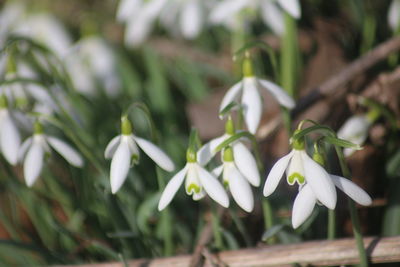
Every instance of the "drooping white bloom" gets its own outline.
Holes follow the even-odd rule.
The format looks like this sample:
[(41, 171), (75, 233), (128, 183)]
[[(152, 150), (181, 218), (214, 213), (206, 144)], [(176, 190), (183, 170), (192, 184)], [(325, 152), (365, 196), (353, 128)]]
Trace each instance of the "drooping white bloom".
[(116, 71), (116, 58), (114, 53), (105, 40), (98, 36), (90, 36), (82, 39), (72, 47), (65, 59), (66, 67), (69, 73), (75, 88), (80, 92), (86, 95), (95, 95), (97, 88), (97, 84), (101, 84), (104, 88), (107, 95), (112, 97), (117, 95), (120, 89), (120, 85)]
[(41, 14), (31, 14), (18, 21), (19, 22), (15, 27), (13, 31), (14, 34), (30, 37), (31, 38), (50, 48), (58, 57), (63, 58), (67, 53), (72, 43), (72, 39), (69, 34), (61, 23), (53, 16), (49, 14), (43, 13)]
[(146, 140), (132, 134), (132, 129), (129, 121), (125, 116), (121, 118), (122, 126), (122, 134), (115, 137), (110, 141), (105, 150), (105, 159), (112, 159), (110, 173), (111, 190), (114, 195), (118, 191), (126, 179), (130, 168), (132, 159), (137, 161), (139, 158), (139, 153), (138, 146), (160, 167), (165, 170), (170, 172), (175, 169), (174, 163), (172, 161), (162, 150), (152, 143)]
[(388, 15), (388, 23), (391, 28), (393, 31), (397, 31), (400, 27), (400, 0), (392, 0), (391, 4), (389, 8)]
[[(302, 186), (294, 202), (292, 214), (292, 224), (293, 228), (297, 228), (310, 216), (317, 201), (317, 197), (309, 184), (308, 183)], [(330, 175), (330, 178), (336, 187), (342, 191), (352, 199), (361, 205), (367, 206), (372, 203), (370, 196), (361, 188), (357, 185), (348, 179), (338, 176), (334, 175)]]
[[(372, 123), (371, 119), (369, 119), (367, 115), (354, 115), (347, 120), (338, 131), (337, 136), (341, 139), (346, 140), (358, 145), (362, 145), (368, 137), (368, 131)], [(346, 157), (352, 155), (356, 150), (349, 148), (344, 148), (343, 152)]]
[(156, 20), (160, 20), (160, 25), (173, 34), (182, 36), (187, 39), (195, 39), (201, 31), (204, 25), (205, 7), (206, 0), (152, 0), (148, 1), (138, 0), (121, 0), (117, 10), (117, 19), (119, 22), (126, 23), (125, 39), (126, 45), (135, 46), (142, 44), (147, 38)]
[(281, 105), (289, 109), (294, 108), (295, 104), (294, 100), (279, 86), (267, 80), (255, 77), (252, 70), (250, 59), (246, 58), (243, 65), (244, 78), (229, 89), (226, 93), (220, 105), (220, 112), (232, 102), (237, 101), (240, 97), (240, 101), (243, 107), (244, 118), (247, 126), (250, 133), (255, 134), (259, 125), (261, 119), (263, 108), (262, 99), (259, 90), (266, 89), (279, 103)]
[(318, 201), (330, 209), (335, 209), (337, 197), (334, 183), (325, 169), (308, 156), (304, 149), (294, 149), (290, 153), (277, 161), (272, 168), (266, 180), (263, 192), (266, 197), (273, 193), (278, 185), (286, 170), (287, 182), (291, 185), (297, 183), (301, 186), (307, 183)]
[(254, 207), (254, 203), (253, 194), (249, 183), (250, 181), (241, 173), (234, 160), (233, 152), (232, 147), (228, 147), (224, 149), (222, 158), (223, 164), (219, 167), (213, 170), (213, 174), (218, 177), (222, 174), (223, 182), (225, 186), (228, 186), (233, 198), (238, 205), (243, 209), (248, 212), (252, 211)]
[(196, 155), (197, 154), (188, 152), (189, 156), (186, 164), (183, 169), (173, 176), (165, 188), (162, 194), (157, 208), (161, 211), (170, 203), (183, 182), (185, 181), (185, 190), (188, 195), (192, 195), (193, 200), (198, 200), (202, 198), (207, 194), (215, 201), (225, 208), (229, 207), (229, 199), (222, 185), (218, 181), (213, 174), (210, 173), (197, 162)]
[(246, 22), (255, 18), (257, 13), (260, 12), (264, 23), (272, 29), (275, 33), (279, 35), (283, 34), (285, 26), (284, 25), (284, 15), (283, 11), (285, 11), (293, 17), (297, 19), (301, 17), (301, 12), (300, 5), (298, 0), (224, 0), (217, 3), (210, 14), (210, 22), (214, 24), (223, 24), (231, 28), (236, 25), (235, 21), (239, 19)]
[(8, 162), (13, 165), (16, 165), (18, 160), (18, 152), (20, 145), (20, 135), (18, 129), (15, 124), (10, 110), (3, 106), (0, 110), (0, 148), (3, 155)]
[(25, 181), (28, 187), (32, 186), (40, 175), (43, 166), (44, 158), (45, 154), (50, 153), (52, 148), (57, 152), (70, 164), (76, 167), (83, 167), (83, 159), (79, 153), (73, 148), (69, 145), (63, 141), (55, 137), (44, 134), (41, 124), (35, 123), (35, 132), (33, 136), (25, 140), (21, 146), (18, 153), (18, 158), (21, 163), (23, 160), (24, 174)]

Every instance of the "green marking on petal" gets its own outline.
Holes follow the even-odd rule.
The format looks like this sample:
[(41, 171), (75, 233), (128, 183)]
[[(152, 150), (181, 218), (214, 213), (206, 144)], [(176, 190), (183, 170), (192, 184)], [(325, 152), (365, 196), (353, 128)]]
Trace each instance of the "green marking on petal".
[(297, 183), (300, 185), (301, 185), (305, 183), (305, 177), (300, 174), (301, 173), (295, 172), (293, 173), (289, 176), (288, 175), (287, 181), (290, 185), (294, 185), (297, 179)]
[(131, 157), (131, 162), (132, 166), (139, 163), (139, 158), (140, 160), (139, 154), (133, 154)]
[(186, 190), (188, 194), (191, 194), (194, 190), (194, 193), (200, 193), (201, 189), (199, 186), (193, 183), (191, 183), (187, 188)]
[(229, 181), (227, 180), (223, 180), (223, 184), (226, 189), (229, 185)]

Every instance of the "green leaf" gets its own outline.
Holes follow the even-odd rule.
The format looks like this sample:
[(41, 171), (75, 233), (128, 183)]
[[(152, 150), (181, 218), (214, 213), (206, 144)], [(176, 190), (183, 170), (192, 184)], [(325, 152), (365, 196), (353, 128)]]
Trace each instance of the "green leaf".
[(325, 141), (333, 145), (342, 147), (347, 148), (349, 148), (357, 150), (362, 150), (363, 148), (359, 145), (358, 145), (346, 140), (334, 137), (328, 136), (326, 136), (322, 139)]
[(263, 233), (262, 237), (262, 241), (266, 241), (277, 234), (278, 233), (287, 225), (282, 224), (278, 224), (273, 226), (269, 229)]

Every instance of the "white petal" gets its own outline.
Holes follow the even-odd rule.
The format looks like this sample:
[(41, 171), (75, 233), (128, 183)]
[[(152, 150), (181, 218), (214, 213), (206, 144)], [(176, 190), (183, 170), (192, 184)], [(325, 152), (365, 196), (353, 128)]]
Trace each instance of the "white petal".
[(204, 189), (209, 196), (218, 203), (222, 206), (226, 208), (229, 206), (229, 199), (223, 187), (217, 180), (214, 176), (213, 176), (207, 171), (200, 166), (198, 164), (197, 168), (198, 172), (198, 177)]
[(187, 166), (185, 166), (185, 167), (172, 177), (170, 181), (169, 181), (162, 194), (158, 205), (158, 210), (160, 211), (164, 209), (171, 201), (175, 195), (179, 188), (183, 182), (186, 174), (187, 172)]
[(262, 114), (262, 100), (257, 87), (257, 82), (255, 78), (243, 78), (243, 89), (242, 100), (244, 116), (244, 119), (247, 125), (249, 132), (253, 134), (257, 131)]
[(142, 150), (159, 166), (163, 169), (170, 172), (174, 170), (175, 166), (171, 159), (159, 148), (150, 142), (144, 139), (143, 139), (136, 136), (134, 138), (137, 143)]
[(3, 154), (5, 158), (9, 163), (13, 165), (17, 164), (18, 158), (18, 153), (20, 145), (20, 136), (17, 128), (12, 120), (10, 115), (8, 111), (5, 113), (1, 123), (0, 135), (1, 149)]
[(117, 16), (117, 21), (122, 22), (123, 22), (127, 21), (130, 16), (135, 16), (140, 6), (141, 1), (139, 0), (121, 0), (119, 4), (117, 9), (117, 13), (116, 18)]
[(258, 187), (260, 184), (260, 177), (256, 161), (251, 153), (246, 147), (245, 145), (239, 142), (233, 145), (234, 159), (235, 163), (239, 170), (244, 176), (253, 186)]
[(66, 143), (57, 138), (53, 137), (47, 136), (46, 140), (47, 140), (54, 150), (55, 150), (66, 160), (72, 165), (76, 167), (82, 167), (83, 165), (83, 159), (79, 153), (76, 150)]
[(224, 165), (221, 165), (217, 167), (212, 170), (211, 172), (215, 177), (219, 177), (222, 173), (222, 172), (224, 169)]
[(117, 148), (120, 142), (121, 136), (122, 135), (117, 135), (119, 136), (114, 137), (108, 144), (106, 148), (104, 153), (104, 157), (107, 159), (111, 159)]
[(227, 137), (228, 136), (224, 135), (223, 136), (215, 138), (210, 141), (204, 145), (198, 150), (197, 155), (197, 159), (199, 164), (203, 166), (205, 166), (211, 159), (216, 153), (214, 152), (215, 148), (224, 141)]
[(265, 185), (264, 184), (263, 195), (266, 197), (270, 195), (274, 192), (280, 181), (288, 165), (290, 160), (292, 157), (294, 152), (292, 150), (291, 152), (278, 160), (274, 165), (270, 171), (267, 177)]
[(254, 203), (253, 194), (251, 188), (249, 184), (239, 171), (235, 168), (232, 163), (232, 166), (227, 168), (224, 174), (227, 177), (223, 179), (229, 179), (229, 188), (236, 203), (247, 212), (251, 212), (254, 207)]
[(22, 144), (19, 149), (18, 154), (18, 160), (20, 163), (23, 159), (27, 151), (31, 145), (32, 143), (32, 137), (30, 137), (26, 139)]
[(114, 195), (120, 188), (124, 182), (128, 174), (129, 169), (130, 167), (131, 157), (131, 153), (128, 144), (125, 142), (121, 142), (116, 151), (112, 159), (111, 163), (110, 174), (111, 190)]
[(232, 102), (237, 100), (239, 94), (241, 89), (242, 89), (242, 81), (239, 81), (239, 82), (235, 84), (229, 89), (228, 90), (225, 95), (221, 102), (219, 111), (221, 112), (222, 110)]
[(130, 19), (126, 25), (125, 34), (124, 39), (125, 37), (125, 44), (129, 46), (133, 46), (134, 47), (139, 45), (145, 41), (151, 30), (154, 22), (152, 18), (146, 17), (142, 15), (138, 15), (138, 16)]
[(28, 187), (31, 187), (37, 179), (40, 174), (41, 170), (42, 170), (44, 153), (43, 147), (41, 146), (39, 142), (33, 142), (31, 147), (29, 149), (25, 158), (24, 163), (24, 175), (26, 183)]
[(388, 19), (389, 26), (390, 26), (393, 31), (396, 31), (397, 29), (400, 25), (400, 0), (392, 0), (392, 2), (389, 8)]
[(299, 19), (301, 15), (301, 11), (300, 7), (299, 0), (277, 0), (280, 6), (288, 13), (292, 16), (297, 19)]
[(196, 37), (199, 33), (201, 30), (203, 22), (202, 16), (202, 12), (199, 0), (198, 0), (190, 0), (185, 3), (181, 12), (180, 24), (181, 30), (182, 28), (182, 33), (185, 38), (192, 39)]
[(372, 200), (370, 196), (361, 188), (357, 185), (348, 179), (338, 176), (334, 175), (330, 175), (331, 178), (334, 184), (341, 190), (356, 202), (362, 205), (367, 206), (371, 204)]
[(342, 125), (337, 134), (339, 138), (344, 139), (359, 145), (363, 144), (366, 139), (368, 135), (368, 130), (371, 124), (371, 123), (367, 118), (365, 115), (355, 115), (353, 116), (352, 116)]
[(321, 203), (330, 209), (335, 209), (337, 197), (335, 187), (329, 175), (324, 168), (314, 161), (307, 155), (305, 151), (302, 154), (303, 163), (304, 163), (305, 178), (307, 182), (310, 186), (316, 197)]
[(265, 24), (270, 27), (273, 32), (278, 35), (283, 35), (283, 34), (285, 30), (285, 25), (283, 13), (272, 1), (263, 1), (261, 4), (261, 12), (262, 18)]
[(259, 79), (258, 78), (258, 82), (267, 90), (273, 95), (280, 104), (281, 105), (289, 109), (293, 109), (295, 105), (295, 104), (294, 100), (290, 97), (284, 89), (277, 85), (267, 80)]
[(309, 184), (305, 184), (299, 192), (294, 202), (292, 214), (292, 225), (294, 229), (295, 229), (301, 225), (311, 214), (316, 203), (316, 198)]
[(246, 6), (248, 0), (227, 0), (223, 1), (219, 1), (212, 10), (209, 18), (211, 23), (216, 24), (222, 23), (226, 20), (233, 16), (237, 12), (241, 10), (242, 8)]

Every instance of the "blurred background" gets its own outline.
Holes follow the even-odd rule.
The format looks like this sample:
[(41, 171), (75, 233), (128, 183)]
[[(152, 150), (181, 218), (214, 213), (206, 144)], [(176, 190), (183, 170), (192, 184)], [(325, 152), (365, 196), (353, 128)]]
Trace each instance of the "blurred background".
[[(290, 223), (292, 203), (298, 188), (281, 185), (266, 203), (261, 191), (267, 174), (277, 159), (289, 151), (289, 132), (279, 123), (281, 108), (268, 94), (263, 95), (264, 110), (260, 127), (256, 135), (263, 165), (261, 187), (253, 188), (255, 207), (253, 213), (247, 213), (234, 204), (220, 217), (215, 211), (217, 207), (208, 198), (195, 203), (181, 188), (166, 211), (158, 212), (157, 207), (162, 190), (173, 174), (160, 169), (142, 152), (139, 164), (130, 169), (126, 183), (116, 195), (111, 194), (109, 182), (109, 160), (104, 159), (104, 150), (110, 140), (120, 133), (120, 116), (132, 102), (141, 102), (147, 106), (156, 127), (152, 130), (142, 111), (136, 110), (130, 114), (135, 133), (156, 143), (170, 155), (179, 171), (184, 165), (190, 127), (197, 128), (203, 143), (224, 133), (224, 122), (218, 118), (219, 105), (225, 92), (241, 78), (241, 55), (234, 53), (244, 46), (257, 40), (264, 45), (248, 45), (254, 61), (256, 74), (280, 85), (298, 101), (352, 62), (400, 32), (400, 1), (333, 1), (311, 0), (294, 1), (262, 0), (150, 0), (69, 0), (4, 1), (0, 2), (0, 86), (22, 142), (32, 134), (33, 123), (37, 117), (43, 117), (44, 132), (63, 140), (80, 152), (85, 161), (82, 168), (73, 167), (57, 153), (46, 155), (40, 176), (32, 188), (25, 185), (22, 160), (17, 163), (7, 160), (4, 144), (0, 158), (0, 266), (22, 266), (56, 264), (73, 264), (159, 257), (191, 253), (204, 226), (211, 220), (217, 224), (222, 237), (209, 244), (214, 250), (229, 250), (266, 244), (291, 243), (327, 238), (327, 208), (320, 206), (316, 207), (310, 219), (298, 229), (293, 230)], [(382, 114), (369, 125), (363, 150), (356, 152), (347, 158), (355, 182), (370, 194), (374, 203), (368, 207), (358, 207), (363, 235), (400, 235), (400, 152), (399, 117), (400, 84), (399, 53), (394, 53), (352, 79), (329, 95), (307, 106), (303, 113), (293, 113), (292, 130), (300, 119), (309, 118), (338, 130), (353, 115), (366, 114), (372, 106), (378, 107)], [(336, 238), (353, 236), (345, 195), (340, 193), (336, 214)], [(329, 167), (330, 173), (340, 173), (337, 160), (328, 148)], [(6, 125), (2, 120), (0, 133), (7, 141)]]

